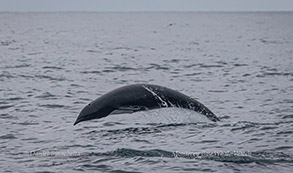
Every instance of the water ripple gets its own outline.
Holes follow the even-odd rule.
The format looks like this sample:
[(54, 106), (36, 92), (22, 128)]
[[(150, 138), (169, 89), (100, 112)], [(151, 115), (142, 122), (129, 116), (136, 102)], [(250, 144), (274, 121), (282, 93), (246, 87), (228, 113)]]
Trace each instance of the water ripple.
[(102, 153), (92, 152), (94, 153), (83, 154), (90, 156), (103, 156), (126, 157), (141, 157), (148, 158), (146, 157), (175, 158), (195, 159), (206, 160), (213, 160), (219, 162), (245, 163), (271, 164), (274, 163), (291, 163), (293, 160), (293, 156), (291, 155), (280, 152), (276, 152), (256, 151), (253, 152), (249, 151), (210, 151), (192, 152), (188, 152), (168, 151), (159, 149), (143, 150), (138, 150), (126, 148), (119, 148), (119, 149)]
[(0, 136), (0, 140), (9, 139), (18, 139), (12, 134), (8, 134)]

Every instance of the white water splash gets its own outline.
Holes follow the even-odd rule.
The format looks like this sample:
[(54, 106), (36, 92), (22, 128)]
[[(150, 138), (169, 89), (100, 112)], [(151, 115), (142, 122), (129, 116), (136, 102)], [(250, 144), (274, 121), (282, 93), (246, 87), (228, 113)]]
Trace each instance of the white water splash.
[(175, 124), (187, 123), (208, 122), (212, 122), (204, 115), (188, 109), (179, 108), (175, 107), (166, 107), (168, 108), (163, 108), (137, 112), (130, 114), (127, 115), (123, 114), (112, 116), (105, 117), (106, 120), (107, 118), (110, 122), (114, 117), (116, 122), (117, 121), (122, 123), (129, 124), (130, 121), (131, 123), (132, 124), (160, 124), (158, 123), (166, 124), (170, 124), (174, 123)]

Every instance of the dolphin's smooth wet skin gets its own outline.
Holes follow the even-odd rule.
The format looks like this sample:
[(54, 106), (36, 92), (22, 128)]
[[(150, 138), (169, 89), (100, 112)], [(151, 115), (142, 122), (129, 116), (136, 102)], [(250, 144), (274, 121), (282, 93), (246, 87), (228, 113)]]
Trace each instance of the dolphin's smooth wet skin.
[(199, 102), (194, 99), (179, 92), (162, 86), (146, 84), (135, 84), (122, 87), (109, 92), (98, 98), (83, 108), (76, 120), (74, 124), (75, 125), (83, 121), (102, 118), (112, 114), (131, 113), (135, 112), (166, 107), (175, 107), (193, 110), (204, 115), (212, 121), (219, 121), (218, 117), (205, 106)]

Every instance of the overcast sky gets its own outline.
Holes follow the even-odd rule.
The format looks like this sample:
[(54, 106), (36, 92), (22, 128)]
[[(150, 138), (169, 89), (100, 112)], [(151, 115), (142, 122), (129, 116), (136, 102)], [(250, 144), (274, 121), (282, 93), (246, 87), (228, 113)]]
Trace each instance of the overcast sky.
[(0, 0), (0, 11), (293, 11), (293, 0)]

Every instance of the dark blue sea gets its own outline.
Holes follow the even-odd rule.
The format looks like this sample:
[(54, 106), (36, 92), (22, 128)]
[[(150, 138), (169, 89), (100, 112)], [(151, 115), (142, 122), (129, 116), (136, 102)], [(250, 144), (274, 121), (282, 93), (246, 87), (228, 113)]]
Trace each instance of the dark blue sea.
[[(293, 168), (293, 12), (250, 12), (234, 13), (184, 12), (145, 13), (141, 12), (125, 13), (84, 13), (80, 12), (52, 13), (8, 13), (1, 12), (0, 18), (0, 172), (168, 172), (292, 172)], [(201, 114), (178, 108), (165, 108), (131, 114), (111, 115), (105, 118), (82, 122), (74, 127), (73, 124), (82, 108), (93, 100), (114, 89), (127, 85), (142, 83), (161, 85), (181, 92), (201, 102), (211, 110), (220, 118), (219, 122), (209, 121)]]

